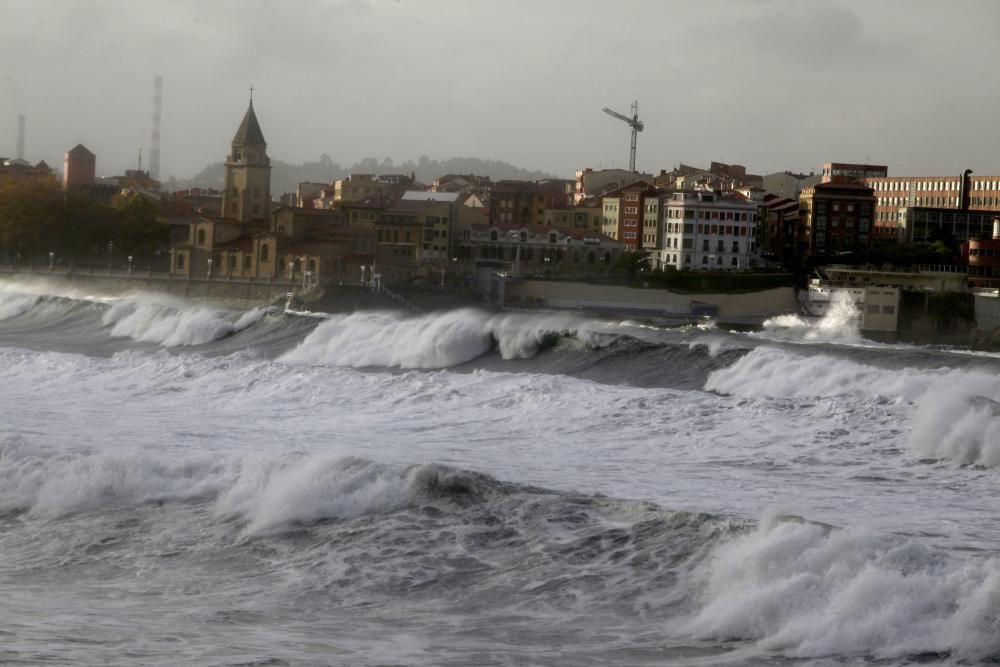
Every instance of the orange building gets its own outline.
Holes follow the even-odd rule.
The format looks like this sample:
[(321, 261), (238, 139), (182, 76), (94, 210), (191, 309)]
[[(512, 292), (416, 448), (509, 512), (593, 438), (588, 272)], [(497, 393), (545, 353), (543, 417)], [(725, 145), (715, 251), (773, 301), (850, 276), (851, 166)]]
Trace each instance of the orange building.
[(96, 156), (80, 143), (64, 155), (63, 185), (65, 189), (77, 186), (94, 185), (96, 174)]

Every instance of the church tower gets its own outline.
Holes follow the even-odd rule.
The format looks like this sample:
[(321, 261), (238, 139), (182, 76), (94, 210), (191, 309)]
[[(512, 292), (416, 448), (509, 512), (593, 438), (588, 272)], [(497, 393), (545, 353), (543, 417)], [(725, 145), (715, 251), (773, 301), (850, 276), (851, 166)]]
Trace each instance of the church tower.
[(236, 220), (243, 223), (253, 220), (266, 218), (270, 212), (270, 184), (271, 166), (266, 151), (266, 144), (252, 105), (252, 90), (248, 109), (232, 141), (232, 147), (225, 164), (225, 188), (223, 192), (222, 217)]

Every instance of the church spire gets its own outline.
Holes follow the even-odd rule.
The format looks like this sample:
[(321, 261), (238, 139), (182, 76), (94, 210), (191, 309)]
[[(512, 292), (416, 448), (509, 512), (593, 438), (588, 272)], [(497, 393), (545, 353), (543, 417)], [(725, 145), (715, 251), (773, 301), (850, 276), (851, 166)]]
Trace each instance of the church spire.
[(250, 103), (243, 119), (231, 143), (241, 145), (266, 145), (261, 129), (252, 105), (252, 87), (251, 85)]

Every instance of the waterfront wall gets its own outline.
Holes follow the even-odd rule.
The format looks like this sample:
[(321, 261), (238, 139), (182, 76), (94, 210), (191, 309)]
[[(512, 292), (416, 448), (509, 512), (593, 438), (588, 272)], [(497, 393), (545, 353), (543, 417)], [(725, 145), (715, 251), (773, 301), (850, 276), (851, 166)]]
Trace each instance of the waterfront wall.
[(754, 292), (734, 294), (730, 293), (695, 294), (675, 292), (664, 289), (595, 284), (578, 282), (517, 279), (508, 281), (504, 286), (504, 303), (513, 306), (529, 306), (594, 311), (630, 312), (641, 315), (675, 317), (688, 317), (706, 314), (722, 319), (731, 320), (761, 321), (772, 316), (788, 313), (796, 313), (799, 309), (793, 287), (783, 287)]
[(32, 269), (25, 267), (0, 266), (0, 278), (23, 283), (43, 283), (59, 288), (82, 290), (92, 290), (94, 294), (114, 296), (134, 291), (141, 291), (165, 294), (189, 300), (236, 307), (247, 307), (271, 303), (283, 299), (290, 291), (298, 295), (302, 290), (301, 283), (279, 280), (259, 280), (216, 278), (189, 278), (162, 273), (115, 270), (62, 270)]

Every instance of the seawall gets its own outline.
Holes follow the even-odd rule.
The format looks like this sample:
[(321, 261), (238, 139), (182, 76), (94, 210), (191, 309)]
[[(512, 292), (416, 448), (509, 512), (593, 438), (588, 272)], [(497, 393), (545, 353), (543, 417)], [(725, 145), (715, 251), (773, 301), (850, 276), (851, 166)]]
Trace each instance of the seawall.
[(219, 278), (205, 279), (181, 277), (163, 273), (96, 270), (35, 270), (19, 267), (0, 267), (0, 279), (29, 284), (42, 283), (58, 288), (92, 291), (96, 295), (116, 296), (133, 291), (143, 291), (170, 295), (190, 300), (240, 308), (272, 303), (284, 299), (289, 292), (301, 292), (301, 284), (288, 281), (269, 281)]

